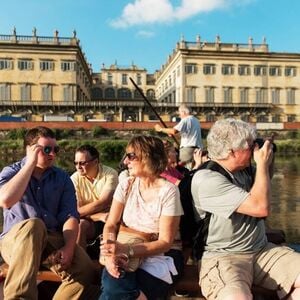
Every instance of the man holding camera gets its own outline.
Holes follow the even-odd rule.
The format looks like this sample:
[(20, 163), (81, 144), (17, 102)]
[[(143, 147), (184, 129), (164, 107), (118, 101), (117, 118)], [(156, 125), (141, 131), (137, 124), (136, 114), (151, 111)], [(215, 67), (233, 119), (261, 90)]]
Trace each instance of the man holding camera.
[[(233, 119), (219, 120), (212, 127), (207, 138), (207, 145), (210, 158), (222, 168), (228, 172), (232, 180), (228, 179), (221, 173), (206, 169), (197, 172), (192, 181), (192, 192), (197, 213), (202, 216), (205, 211), (211, 213), (207, 241), (204, 254), (201, 262), (200, 283), (203, 295), (208, 299), (252, 300), (251, 288), (252, 284), (276, 291), (280, 299), (287, 297), (291, 299), (300, 299), (300, 254), (286, 247), (275, 246), (267, 241), (265, 230), (264, 219), (270, 213), (270, 180), (269, 167), (272, 161), (273, 151), (271, 142), (266, 140), (261, 149), (255, 144), (256, 132), (252, 126), (242, 121)], [(237, 182), (233, 175), (237, 171), (242, 170), (250, 165), (252, 154), (256, 164), (256, 172), (254, 182), (249, 192)]]

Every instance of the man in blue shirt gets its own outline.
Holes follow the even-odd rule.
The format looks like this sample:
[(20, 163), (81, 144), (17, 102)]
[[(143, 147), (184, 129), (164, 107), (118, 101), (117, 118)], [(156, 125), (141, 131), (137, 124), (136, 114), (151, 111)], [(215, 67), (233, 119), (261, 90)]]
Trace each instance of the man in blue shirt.
[(4, 286), (4, 299), (37, 299), (36, 276), (41, 264), (56, 273), (62, 278), (62, 282), (53, 299), (82, 299), (85, 287), (90, 287), (92, 281), (93, 271), (92, 263), (85, 251), (76, 245), (79, 215), (76, 206), (75, 190), (68, 174), (60, 169), (54, 166), (56, 155), (59, 151), (53, 131), (46, 127), (36, 127), (28, 131), (24, 139), (24, 146), (26, 150), (26, 157), (10, 166), (4, 168), (0, 174), (0, 206), (3, 207), (4, 221), (3, 231), (1, 235), (1, 255), (9, 267)]

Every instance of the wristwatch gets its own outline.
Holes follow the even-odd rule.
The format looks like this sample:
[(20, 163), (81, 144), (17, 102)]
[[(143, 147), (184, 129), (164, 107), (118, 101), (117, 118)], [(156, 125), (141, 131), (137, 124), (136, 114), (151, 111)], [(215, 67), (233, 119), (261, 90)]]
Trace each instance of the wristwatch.
[(134, 255), (134, 251), (132, 247), (133, 246), (129, 244), (128, 247), (128, 255), (129, 257), (133, 257)]

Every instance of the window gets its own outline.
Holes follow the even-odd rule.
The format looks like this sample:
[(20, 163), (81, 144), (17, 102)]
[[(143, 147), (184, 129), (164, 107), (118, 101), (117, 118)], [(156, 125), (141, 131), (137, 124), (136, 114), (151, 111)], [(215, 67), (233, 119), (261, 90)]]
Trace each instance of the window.
[(23, 101), (30, 101), (31, 99), (31, 85), (27, 84), (22, 84), (20, 87), (20, 100)]
[(281, 67), (279, 66), (270, 66), (269, 69), (269, 75), (272, 76), (281, 76)]
[(205, 99), (206, 103), (213, 103), (214, 101), (214, 89), (216, 88), (212, 87), (205, 87)]
[(188, 74), (196, 74), (197, 72), (197, 65), (195, 64), (186, 64), (185, 67), (185, 73)]
[[(186, 101), (189, 102), (196, 102), (196, 88), (194, 87), (187, 87), (186, 90)], [(170, 102), (172, 102), (171, 100)]]
[(137, 84), (140, 85), (142, 84), (142, 79), (141, 74), (138, 73), (137, 76)]
[(242, 76), (250, 75), (251, 74), (250, 70), (250, 66), (248, 65), (239, 65), (238, 68), (238, 74)]
[(250, 118), (248, 114), (244, 114), (241, 116), (241, 120), (245, 122), (249, 122), (250, 120)]
[(128, 83), (128, 75), (126, 74), (122, 74), (122, 85), (127, 85)]
[(11, 85), (7, 83), (0, 83), (0, 100), (11, 100)]
[(168, 78), (169, 80), (169, 85), (171, 88), (172, 85), (172, 81), (171, 76), (170, 74)]
[(207, 114), (206, 117), (206, 122), (215, 122), (215, 114), (213, 113), (209, 113), (211, 114)]
[(259, 115), (258, 117), (257, 115), (257, 122), (264, 123), (268, 122), (268, 120), (267, 116), (263, 115)]
[(222, 65), (222, 74), (225, 75), (233, 75), (234, 73), (234, 66), (230, 64), (226, 64)]
[(54, 62), (52, 61), (48, 61), (44, 60), (46, 61), (40, 61), (40, 69), (43, 71), (50, 71), (54, 70)]
[(240, 88), (240, 103), (248, 103), (249, 101), (249, 88)]
[(91, 96), (92, 100), (94, 100), (103, 99), (103, 94), (102, 89), (97, 87), (98, 88), (94, 88), (93, 87)]
[(285, 76), (292, 77), (296, 76), (296, 67), (292, 66), (286, 66), (285, 69)]
[(138, 90), (136, 89), (135, 88), (134, 94), (134, 98), (142, 98), (142, 97)]
[(294, 105), (295, 103), (295, 90), (294, 88), (291, 88), (287, 89), (287, 104), (290, 105)]
[(65, 72), (66, 71), (76, 71), (76, 62), (74, 61), (62, 61), (61, 64), (61, 70)]
[(146, 94), (147, 98), (154, 99), (155, 97), (155, 91), (152, 89), (148, 89), (150, 90), (147, 90)]
[(267, 103), (267, 89), (263, 88), (260, 88), (256, 89), (256, 103)]
[(75, 96), (76, 86), (70, 85), (65, 85), (63, 88), (63, 101), (66, 102), (74, 101), (75, 100)]
[(108, 73), (107, 76), (107, 84), (112, 85), (113, 83), (113, 77), (111, 73)]
[(273, 88), (271, 91), (271, 98), (272, 104), (280, 104), (280, 89), (278, 88)]
[(207, 75), (211, 74), (215, 74), (216, 70), (215, 64), (204, 64), (203, 69), (203, 73)]
[(107, 88), (105, 91), (105, 98), (111, 98), (109, 99), (115, 98), (115, 92), (113, 88)]
[(281, 118), (279, 114), (276, 114), (272, 116), (272, 122), (275, 123), (280, 123), (281, 122)]
[(263, 76), (267, 75), (267, 67), (263, 65), (255, 65), (254, 68), (254, 75), (257, 76)]
[(127, 88), (122, 88), (118, 90), (118, 98), (125, 98), (129, 99), (133, 97), (132, 96), (130, 90)]
[(42, 85), (41, 90), (42, 88), (42, 101), (52, 101), (52, 85), (48, 85), (50, 84), (46, 85)]
[(224, 87), (223, 90), (224, 103), (232, 103), (232, 92), (233, 88), (231, 87)]
[(180, 75), (180, 66), (178, 66), (177, 69), (177, 77), (181, 76)]
[(13, 67), (13, 63), (11, 59), (0, 59), (0, 70), (7, 69), (12, 69)]
[(25, 59), (20, 59), (22, 60), (18, 60), (18, 69), (21, 70), (32, 70), (33, 68), (33, 62), (31, 60)]
[(296, 115), (292, 114), (288, 114), (287, 117), (287, 122), (295, 122), (296, 120)]

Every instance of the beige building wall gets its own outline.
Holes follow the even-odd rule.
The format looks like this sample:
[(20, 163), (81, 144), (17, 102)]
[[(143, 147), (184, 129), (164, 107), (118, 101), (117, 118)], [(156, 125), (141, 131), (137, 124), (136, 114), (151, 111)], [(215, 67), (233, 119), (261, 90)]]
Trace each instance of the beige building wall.
[[(35, 31), (32, 36), (18, 36), (15, 31), (12, 35), (0, 35), (0, 101), (5, 102), (21, 102), (25, 104), (46, 103), (58, 103), (64, 105), (68, 103), (84, 102), (90, 100), (91, 76), (91, 70), (82, 52), (75, 31), (72, 38), (61, 38), (56, 31), (53, 37), (43, 37), (37, 36)], [(23, 86), (29, 87), (27, 91), (22, 91)]]
[[(155, 99), (155, 82), (153, 76), (149, 75), (146, 69), (138, 67), (134, 64), (127, 66), (121, 66), (116, 63), (106, 67), (103, 65), (99, 73), (93, 73), (92, 100), (95, 101), (101, 101), (103, 107), (93, 110), (90, 118), (92, 119), (106, 121), (142, 121), (149, 120), (149, 115), (143, 112), (144, 100), (133, 84), (130, 79), (130, 77), (149, 100)], [(115, 107), (111, 107), (113, 103), (115, 103)]]
[[(245, 114), (251, 115), (249, 120), (271, 122), (277, 119), (277, 122), (300, 121), (300, 54), (269, 52), (268, 46), (264, 41), (260, 44), (253, 44), (252, 39), (246, 44), (223, 44), (218, 36), (214, 43), (201, 42), (198, 36), (195, 42), (187, 42), (182, 38), (166, 62), (156, 74), (156, 93), (159, 103), (174, 103), (178, 105), (184, 102), (195, 108), (200, 119), (205, 120), (210, 110), (219, 117), (230, 115), (240, 117)], [(247, 99), (242, 99), (241, 94), (242, 89), (248, 93)], [(240, 68), (246, 68), (250, 73), (240, 74)], [(207, 91), (212, 91), (213, 99), (209, 99)]]

